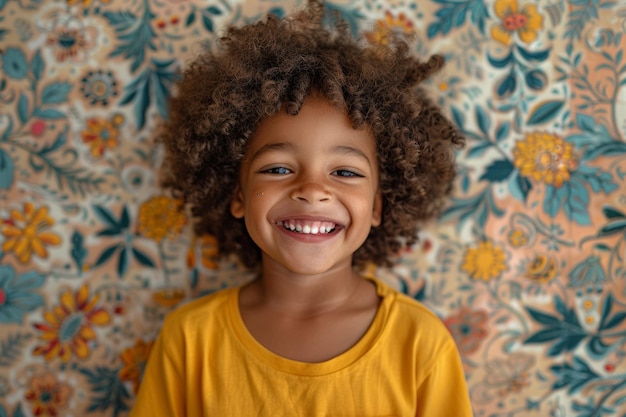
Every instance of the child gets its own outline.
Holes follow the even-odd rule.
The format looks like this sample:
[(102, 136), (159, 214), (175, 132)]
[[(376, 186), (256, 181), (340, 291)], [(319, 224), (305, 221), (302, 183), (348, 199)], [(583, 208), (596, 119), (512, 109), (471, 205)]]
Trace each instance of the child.
[(305, 10), (285, 20), (269, 16), (265, 22), (227, 30), (218, 53), (204, 53), (185, 72), (171, 107), (171, 118), (163, 130), (165, 184), (190, 205), (199, 232), (217, 236), (222, 254), (237, 254), (243, 263), (258, 272), (258, 277), (247, 285), (214, 293), (184, 305), (167, 318), (152, 351), (131, 417), (268, 416), (418, 416), (431, 417), (472, 416), (462, 366), (454, 342), (440, 320), (420, 304), (361, 272), (367, 264), (388, 265), (403, 246), (415, 242), (419, 223), (436, 215), (450, 190), (454, 174), (453, 148), (464, 142), (453, 126), (415, 87), (444, 64), (439, 56), (423, 62), (409, 55), (406, 43), (391, 37), (374, 47), (353, 39), (344, 23), (329, 30), (322, 25), (324, 9), (320, 1), (311, 1)]

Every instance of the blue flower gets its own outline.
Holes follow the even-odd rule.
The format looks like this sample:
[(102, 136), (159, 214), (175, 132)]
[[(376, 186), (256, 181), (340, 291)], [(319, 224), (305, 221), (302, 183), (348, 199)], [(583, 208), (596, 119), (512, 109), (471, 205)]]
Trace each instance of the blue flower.
[(22, 323), (23, 319), (23, 315), (38, 308), (44, 304), (43, 296), (32, 291), (44, 285), (45, 277), (37, 272), (32, 271), (16, 277), (15, 271), (13, 267), (9, 265), (0, 265), (0, 323)]

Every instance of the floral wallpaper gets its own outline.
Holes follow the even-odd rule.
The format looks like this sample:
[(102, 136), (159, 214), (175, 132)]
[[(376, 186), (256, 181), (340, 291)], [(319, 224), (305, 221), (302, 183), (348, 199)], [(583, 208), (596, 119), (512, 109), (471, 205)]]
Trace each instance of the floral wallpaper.
[[(570, 416), (579, 417), (626, 416), (626, 49), (626, 2), (612, 0), (332, 0), (327, 8), (339, 11), (354, 30), (363, 29), (369, 42), (382, 42), (387, 31), (411, 33), (416, 54), (445, 54), (449, 65), (426, 86), (469, 139), (466, 148), (458, 153), (459, 175), (454, 195), (440, 219), (421, 232), (419, 244), (401, 254), (394, 269), (377, 271), (383, 279), (427, 305), (442, 318), (457, 342), (464, 361), (475, 416)], [(218, 261), (215, 240), (210, 236), (192, 237), (188, 218), (176, 210), (181, 203), (158, 190), (156, 175), (161, 153), (150, 140), (159, 119), (167, 116), (167, 98), (180, 67), (201, 48), (212, 48), (224, 25), (252, 22), (269, 12), (282, 16), (302, 1), (241, 0), (0, 0), (0, 416), (125, 416), (132, 405), (146, 359), (164, 316), (183, 302), (248, 279), (246, 271), (233, 261)]]

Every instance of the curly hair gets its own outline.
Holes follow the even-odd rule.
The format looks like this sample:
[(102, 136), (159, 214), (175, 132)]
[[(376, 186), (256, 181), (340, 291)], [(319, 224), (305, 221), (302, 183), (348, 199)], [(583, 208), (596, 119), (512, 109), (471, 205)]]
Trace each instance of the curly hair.
[(372, 229), (364, 244), (354, 253), (353, 264), (358, 266), (370, 262), (380, 265), (390, 265), (393, 258), (403, 246), (415, 243), (420, 225), (438, 214), (451, 190), (455, 174), (454, 149), (464, 145), (464, 139), (453, 125), (419, 88), (418, 84), (443, 67), (444, 59), (437, 54), (424, 61), (410, 54), (407, 43), (391, 34), (384, 43), (368, 44), (363, 39), (353, 37), (347, 25), (338, 19), (331, 25), (324, 25), (324, 6), (319, 0), (311, 0), (305, 9), (283, 19), (268, 14), (266, 20), (239, 28), (229, 27), (220, 41), (216, 52), (205, 51), (189, 64), (177, 84), (177, 94), (171, 98), (169, 121), (164, 122), (158, 139), (164, 143), (165, 155), (162, 170), (162, 184), (188, 205), (195, 220), (195, 232), (212, 234), (217, 238), (221, 255), (234, 254), (249, 268), (260, 266), (261, 252), (247, 233), (243, 219), (235, 219), (230, 213), (230, 202), (239, 180), (240, 167), (253, 132), (263, 120), (281, 111), (296, 115), (307, 97), (314, 93), (346, 112), (355, 129), (369, 128), (376, 140), (383, 208), (381, 226)]

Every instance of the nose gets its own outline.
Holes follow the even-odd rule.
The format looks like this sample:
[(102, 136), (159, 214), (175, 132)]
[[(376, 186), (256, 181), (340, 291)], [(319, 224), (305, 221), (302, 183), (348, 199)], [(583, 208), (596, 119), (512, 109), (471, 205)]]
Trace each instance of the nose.
[(290, 197), (294, 200), (311, 203), (324, 202), (328, 202), (332, 200), (333, 196), (332, 192), (324, 185), (318, 181), (314, 181), (308, 180), (309, 181), (304, 181), (296, 186), (292, 191)]

